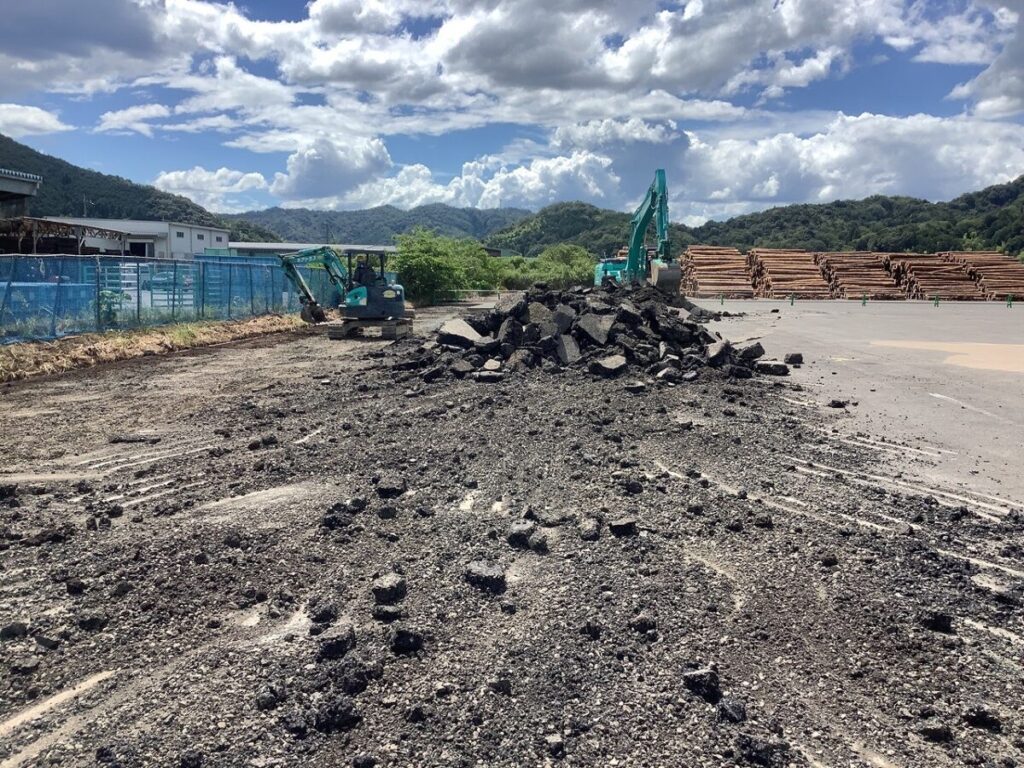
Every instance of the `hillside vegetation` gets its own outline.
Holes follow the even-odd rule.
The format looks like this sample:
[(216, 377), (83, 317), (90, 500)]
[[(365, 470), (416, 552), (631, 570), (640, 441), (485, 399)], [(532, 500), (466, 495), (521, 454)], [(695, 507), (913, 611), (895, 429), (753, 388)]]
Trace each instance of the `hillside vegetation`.
[(84, 199), (88, 217), (123, 218), (146, 220), (159, 220), (229, 228), (231, 240), (280, 240), (274, 233), (236, 216), (229, 222), (184, 197), (160, 191), (151, 186), (137, 184), (126, 179), (89, 170), (34, 150), (0, 134), (0, 167), (39, 175), (44, 179), (37, 196), (30, 201), (30, 213), (35, 216), (82, 216)]
[(396, 235), (409, 233), (418, 227), (430, 229), (444, 236), (482, 239), (530, 214), (528, 210), (512, 208), (489, 209), (459, 208), (441, 204), (432, 204), (404, 210), (388, 205), (363, 210), (325, 211), (301, 208), (287, 209), (278, 207), (236, 215), (224, 215), (227, 220), (244, 219), (274, 231), (288, 242), (324, 242), (360, 244), (392, 244)]
[[(1018, 255), (1024, 248), (1024, 175), (1013, 182), (966, 194), (949, 202), (934, 203), (907, 197), (873, 196), (863, 200), (785, 206), (693, 228), (675, 224), (670, 228), (674, 254), (694, 242), (731, 246), (746, 250), (753, 246), (802, 248), (810, 250), (859, 250), (931, 252), (946, 250), (1000, 249)], [(488, 237), (488, 245), (510, 248), (531, 256), (560, 241), (579, 245), (600, 256), (609, 255), (624, 244), (629, 230), (629, 214), (601, 209), (587, 204), (577, 202), (554, 204)]]
[(858, 201), (844, 201), (815, 205), (792, 205), (734, 218), (724, 222), (710, 222), (692, 230), (694, 237), (702, 243), (730, 245), (744, 250), (752, 246), (805, 248), (809, 250), (858, 250), (930, 252), (961, 249), (1002, 249), (1015, 255), (1024, 250), (1024, 228), (1021, 223), (1024, 210), (1024, 180), (1023, 176), (1010, 183), (993, 186), (980, 191), (963, 195), (949, 202), (932, 203), (914, 198), (874, 196)]
[[(485, 242), (490, 246), (510, 249), (526, 256), (535, 256), (550, 246), (561, 243), (577, 245), (600, 257), (611, 255), (625, 245), (629, 235), (631, 214), (599, 208), (582, 202), (556, 203), (488, 237)], [(689, 230), (682, 225), (672, 224), (669, 230), (673, 253), (677, 253), (695, 240)]]
[[(612, 255), (627, 242), (630, 214), (578, 202), (556, 203), (535, 213), (515, 208), (488, 209), (458, 208), (440, 204), (420, 206), (406, 211), (388, 205), (359, 211), (323, 211), (275, 208), (233, 215), (216, 215), (185, 198), (117, 177), (88, 170), (36, 151), (9, 138), (0, 135), (0, 166), (41, 175), (45, 180), (31, 206), (32, 215), (81, 215), (85, 198), (90, 216), (170, 221), (228, 227), (234, 240), (391, 244), (399, 236), (424, 227), (448, 238), (472, 238), (528, 256), (537, 256), (551, 246), (564, 243), (579, 246), (598, 257)], [(788, 205), (694, 228), (673, 223), (670, 233), (674, 255), (696, 242), (730, 246), (745, 250), (755, 246), (804, 248), (810, 250), (859, 250), (929, 252), (945, 250), (1000, 249), (1016, 255), (1024, 251), (1024, 176), (939, 204), (908, 197), (873, 196), (859, 201)]]

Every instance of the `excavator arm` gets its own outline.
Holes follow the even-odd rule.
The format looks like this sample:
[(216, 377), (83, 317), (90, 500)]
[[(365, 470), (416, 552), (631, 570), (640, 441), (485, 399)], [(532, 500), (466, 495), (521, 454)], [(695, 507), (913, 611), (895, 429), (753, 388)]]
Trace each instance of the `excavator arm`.
[(326, 320), (326, 313), (316, 300), (311, 290), (299, 271), (300, 266), (325, 270), (331, 283), (344, 295), (348, 287), (348, 274), (335, 251), (327, 246), (297, 251), (279, 256), (285, 273), (299, 293), (302, 306), (301, 317), (307, 322), (322, 322)]
[[(632, 215), (627, 261), (623, 276), (627, 282), (649, 282), (669, 292), (678, 292), (681, 279), (679, 265), (672, 262), (670, 252), (666, 173), (663, 169), (658, 169), (642, 203)], [(657, 258), (652, 261), (649, 257), (645, 241), (647, 230), (653, 218), (655, 224), (657, 243)]]

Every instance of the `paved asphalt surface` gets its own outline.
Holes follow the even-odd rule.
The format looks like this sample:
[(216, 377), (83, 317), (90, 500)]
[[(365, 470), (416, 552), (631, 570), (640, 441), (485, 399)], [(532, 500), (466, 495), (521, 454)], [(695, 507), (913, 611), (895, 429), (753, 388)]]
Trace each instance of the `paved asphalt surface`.
[(759, 338), (770, 353), (802, 352), (808, 364), (792, 376), (806, 388), (806, 406), (825, 407), (833, 397), (852, 402), (836, 426), (842, 434), (860, 433), (902, 442), (920, 452), (880, 449), (896, 458), (925, 459), (915, 472), (936, 481), (950, 481), (1002, 498), (1024, 501), (1024, 476), (1020, 471), (1024, 431), (1024, 304), (1009, 308), (1000, 303), (942, 303), (938, 308), (927, 302), (843, 302), (733, 301), (701, 301), (707, 308), (746, 313), (744, 317), (725, 319), (711, 326), (735, 342)]

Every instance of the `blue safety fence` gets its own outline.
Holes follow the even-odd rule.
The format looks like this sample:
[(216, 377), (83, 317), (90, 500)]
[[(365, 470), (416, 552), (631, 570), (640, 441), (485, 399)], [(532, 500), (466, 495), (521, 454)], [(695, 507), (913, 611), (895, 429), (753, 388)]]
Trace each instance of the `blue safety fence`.
[[(164, 260), (111, 256), (46, 255), (0, 255), (0, 343), (55, 338), (70, 334), (202, 320), (238, 319), (271, 313), (297, 312), (300, 308), (299, 295), (280, 266), (265, 259), (198, 257), (192, 261)], [(319, 302), (336, 306), (338, 296), (323, 270), (299, 269)]]

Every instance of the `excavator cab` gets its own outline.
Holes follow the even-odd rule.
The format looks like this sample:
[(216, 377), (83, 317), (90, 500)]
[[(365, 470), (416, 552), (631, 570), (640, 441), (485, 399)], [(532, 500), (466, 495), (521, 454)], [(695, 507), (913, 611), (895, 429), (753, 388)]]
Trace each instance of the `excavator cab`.
[(382, 320), (390, 318), (401, 318), (405, 316), (405, 297), (404, 288), (393, 279), (389, 277), (386, 269), (388, 253), (384, 250), (348, 249), (342, 253), (347, 262), (347, 271), (350, 276), (342, 308), (345, 317)]

